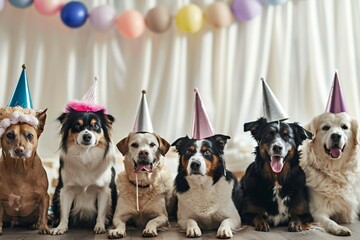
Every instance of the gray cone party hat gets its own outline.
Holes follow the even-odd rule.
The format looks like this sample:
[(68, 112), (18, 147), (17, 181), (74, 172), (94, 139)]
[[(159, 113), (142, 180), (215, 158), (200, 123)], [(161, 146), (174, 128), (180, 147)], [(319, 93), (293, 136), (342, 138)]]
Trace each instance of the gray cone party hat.
[(143, 90), (141, 99), (137, 114), (134, 125), (133, 130), (133, 132), (147, 132), (152, 133), (154, 132), (152, 123), (150, 115), (146, 98), (146, 92), (147, 91)]
[(271, 90), (267, 83), (266, 82), (263, 78), (261, 78), (263, 89), (263, 110), (264, 118), (266, 118), (267, 122), (281, 121), (289, 118), (285, 111), (278, 100), (275, 95)]

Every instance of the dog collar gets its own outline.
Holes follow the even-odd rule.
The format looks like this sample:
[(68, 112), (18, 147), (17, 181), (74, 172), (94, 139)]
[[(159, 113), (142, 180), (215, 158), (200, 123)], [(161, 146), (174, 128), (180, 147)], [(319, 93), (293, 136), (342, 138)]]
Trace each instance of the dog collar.
[(136, 185), (136, 182), (134, 181), (129, 180), (130, 182), (131, 183), (135, 186), (137, 186), (141, 188), (146, 188), (150, 187), (150, 184), (143, 185), (141, 184)]

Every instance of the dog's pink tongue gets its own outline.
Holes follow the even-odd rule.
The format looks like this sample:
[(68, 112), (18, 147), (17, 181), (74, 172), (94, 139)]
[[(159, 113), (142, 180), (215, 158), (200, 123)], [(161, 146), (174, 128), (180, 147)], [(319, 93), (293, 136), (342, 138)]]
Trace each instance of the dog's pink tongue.
[(270, 164), (273, 171), (273, 172), (277, 173), (281, 172), (282, 169), (284, 164), (283, 162), (283, 158), (281, 157), (276, 156), (272, 156), (271, 158), (271, 162)]
[(342, 152), (340, 148), (331, 148), (330, 150), (330, 154), (332, 158), (339, 158), (341, 154), (341, 152)]
[(146, 165), (140, 165), (134, 169), (135, 174), (136, 173), (141, 172), (152, 172), (152, 170), (150, 164)]

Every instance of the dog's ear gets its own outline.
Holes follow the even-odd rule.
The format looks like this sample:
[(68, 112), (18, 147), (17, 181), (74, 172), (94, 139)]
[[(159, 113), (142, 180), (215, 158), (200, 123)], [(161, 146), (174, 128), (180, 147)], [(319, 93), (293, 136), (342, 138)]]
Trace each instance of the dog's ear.
[(57, 119), (61, 124), (63, 124), (68, 114), (69, 113), (65, 113), (65, 112), (61, 114)]
[(215, 142), (216, 146), (217, 146), (221, 153), (223, 153), (224, 149), (228, 139), (232, 138), (229, 136), (218, 134), (215, 135), (211, 137), (207, 138), (208, 139)]
[(161, 155), (165, 156), (168, 151), (170, 147), (170, 145), (166, 140), (162, 138), (157, 134), (155, 134), (156, 137), (160, 145), (159, 146), (159, 150), (161, 154)]
[(244, 126), (244, 130), (245, 132), (250, 131), (255, 140), (259, 141), (260, 140), (260, 136), (259, 135), (260, 131), (267, 123), (266, 119), (265, 118), (261, 118), (257, 120), (257, 121), (245, 123)]
[(47, 109), (47, 108), (44, 110), (36, 113), (36, 116), (39, 121), (39, 126), (38, 124), (37, 131), (38, 137), (40, 137), (40, 136), (43, 131), (45, 126), (46, 120), (47, 114), (46, 116)]
[(181, 152), (182, 147), (184, 143), (185, 142), (189, 140), (188, 136), (187, 136), (180, 138), (176, 140), (176, 141), (171, 144), (171, 146), (175, 146), (177, 152)]
[(294, 132), (294, 137), (296, 145), (301, 145), (303, 141), (307, 139), (311, 139), (313, 138), (313, 134), (309, 131), (308, 131), (301, 126), (297, 123), (289, 123), (290, 126)]
[(115, 120), (115, 119), (112, 115), (108, 114), (106, 114), (104, 115), (107, 122), (109, 126), (113, 126), (112, 125)]
[(117, 143), (117, 145), (116, 145), (120, 152), (124, 155), (126, 155), (128, 151), (129, 150), (128, 145), (129, 136), (122, 139), (122, 140)]
[(359, 131), (358, 126), (358, 121), (356, 119), (352, 118), (351, 123), (352, 138), (354, 142), (354, 146), (359, 144), (359, 140), (358, 131)]

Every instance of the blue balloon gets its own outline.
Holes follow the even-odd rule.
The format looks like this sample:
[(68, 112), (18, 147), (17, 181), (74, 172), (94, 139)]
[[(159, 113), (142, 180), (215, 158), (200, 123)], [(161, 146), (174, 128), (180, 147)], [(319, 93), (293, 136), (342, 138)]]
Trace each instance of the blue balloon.
[(10, 3), (14, 6), (18, 8), (25, 8), (30, 6), (33, 2), (33, 0), (9, 0)]
[(86, 7), (83, 3), (76, 1), (72, 1), (63, 6), (61, 10), (61, 18), (64, 24), (71, 28), (76, 28), (80, 27), (85, 23), (88, 16), (88, 12)]

